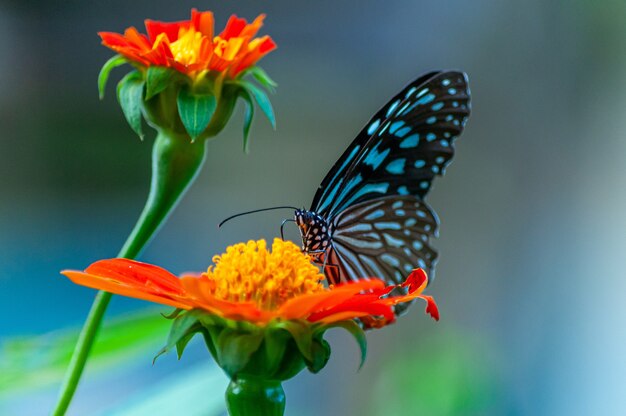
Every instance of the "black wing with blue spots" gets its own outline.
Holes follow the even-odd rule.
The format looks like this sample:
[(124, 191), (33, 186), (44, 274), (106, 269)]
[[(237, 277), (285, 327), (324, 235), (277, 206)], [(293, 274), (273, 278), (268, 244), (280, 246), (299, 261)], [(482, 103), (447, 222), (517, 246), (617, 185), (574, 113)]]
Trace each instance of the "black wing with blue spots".
[(331, 219), (349, 207), (361, 202), (389, 195), (412, 195), (423, 198), (429, 190), (434, 176), (443, 174), (454, 153), (454, 141), (461, 134), (470, 111), (470, 96), (466, 74), (455, 71), (440, 71), (424, 75), (407, 86), (376, 114), (347, 149), (322, 182), (313, 200), (311, 210), (327, 219)]

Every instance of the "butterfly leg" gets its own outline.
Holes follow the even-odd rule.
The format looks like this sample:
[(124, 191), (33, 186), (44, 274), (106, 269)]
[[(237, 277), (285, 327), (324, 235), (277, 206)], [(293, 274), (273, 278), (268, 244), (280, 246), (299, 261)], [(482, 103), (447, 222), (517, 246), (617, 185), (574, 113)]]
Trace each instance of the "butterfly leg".
[(283, 230), (284, 226), (287, 222), (296, 222), (295, 220), (291, 219), (284, 219), (281, 224), (280, 230), (281, 236), (281, 238), (284, 242), (284, 234)]

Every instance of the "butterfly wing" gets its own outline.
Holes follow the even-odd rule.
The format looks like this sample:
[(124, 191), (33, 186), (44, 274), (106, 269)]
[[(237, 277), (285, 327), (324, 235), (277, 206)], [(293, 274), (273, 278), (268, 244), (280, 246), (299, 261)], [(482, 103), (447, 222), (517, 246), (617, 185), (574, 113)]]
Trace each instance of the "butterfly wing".
[(330, 279), (334, 282), (347, 281), (357, 278), (380, 277), (386, 276), (396, 284), (402, 283), (407, 275), (416, 267), (424, 268), (431, 277), (436, 262), (437, 254), (430, 244), (431, 238), (436, 237), (438, 230), (438, 221), (435, 214), (425, 202), (414, 196), (388, 196), (373, 199), (353, 205), (336, 216), (330, 225), (332, 234), (327, 263), (335, 267), (335, 275)]
[(374, 116), (344, 153), (322, 182), (314, 198), (311, 209), (325, 218), (330, 219), (354, 204), (387, 195), (413, 195), (423, 198), (429, 190), (434, 176), (442, 174), (454, 153), (454, 141), (461, 133), (470, 112), (469, 93), (467, 78), (464, 73), (455, 71), (442, 71), (427, 74), (408, 85)]

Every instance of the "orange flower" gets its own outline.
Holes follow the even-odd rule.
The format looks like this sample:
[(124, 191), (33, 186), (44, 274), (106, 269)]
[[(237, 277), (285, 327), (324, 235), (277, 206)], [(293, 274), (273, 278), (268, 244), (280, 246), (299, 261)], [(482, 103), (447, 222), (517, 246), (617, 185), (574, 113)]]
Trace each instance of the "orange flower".
[[(428, 278), (422, 269), (415, 269), (401, 285), (387, 286), (382, 280), (375, 278), (326, 287), (322, 284), (324, 277), (295, 244), (275, 238), (271, 252), (267, 250), (265, 240), (242, 243), (229, 247), (225, 253), (212, 259), (216, 264), (200, 275), (184, 275), (180, 278), (159, 267), (127, 259), (100, 260), (83, 271), (62, 271), (74, 283), (118, 294), (163, 304), (186, 310), (198, 309), (226, 319), (247, 321), (262, 326), (274, 320), (306, 320), (312, 323), (331, 324), (341, 321), (361, 318), (371, 326), (380, 327), (395, 321), (393, 305), (419, 298), (427, 301), (426, 311), (435, 319), (439, 319), (437, 307), (432, 297), (421, 294), (427, 284)], [(399, 287), (404, 288), (407, 295), (395, 295), (390, 292)]]
[(147, 35), (141, 34), (133, 27), (128, 28), (123, 34), (108, 32), (99, 32), (104, 45), (124, 56), (129, 60), (146, 67), (153, 66), (171, 67), (192, 77), (204, 74), (208, 71), (224, 72), (228, 77), (234, 78), (242, 71), (252, 66), (265, 55), (276, 48), (274, 41), (268, 36), (254, 38), (262, 25), (265, 15), (260, 15), (251, 23), (232, 15), (223, 31), (218, 36), (214, 36), (214, 18), (211, 12), (202, 12), (192, 9), (190, 20), (169, 23), (150, 20), (145, 21)]

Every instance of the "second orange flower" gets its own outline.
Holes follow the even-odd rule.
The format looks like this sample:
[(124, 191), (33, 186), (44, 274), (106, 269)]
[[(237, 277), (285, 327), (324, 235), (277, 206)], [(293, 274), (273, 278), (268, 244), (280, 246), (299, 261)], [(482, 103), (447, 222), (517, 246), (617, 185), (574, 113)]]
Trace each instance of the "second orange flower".
[(212, 11), (199, 12), (193, 8), (190, 20), (174, 22), (162, 22), (147, 19), (145, 23), (147, 34), (143, 34), (133, 27), (128, 28), (123, 34), (108, 32), (99, 32), (104, 45), (142, 66), (162, 66), (171, 67), (190, 76), (199, 76), (205, 71), (214, 71), (223, 72), (233, 79), (242, 71), (252, 66), (265, 55), (275, 49), (276, 45), (270, 36), (255, 37), (262, 25), (265, 15), (260, 15), (251, 23), (234, 15), (230, 17), (224, 30), (218, 34), (214, 34), (214, 17)]

